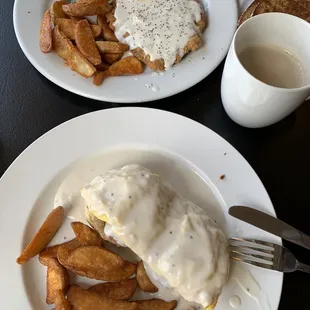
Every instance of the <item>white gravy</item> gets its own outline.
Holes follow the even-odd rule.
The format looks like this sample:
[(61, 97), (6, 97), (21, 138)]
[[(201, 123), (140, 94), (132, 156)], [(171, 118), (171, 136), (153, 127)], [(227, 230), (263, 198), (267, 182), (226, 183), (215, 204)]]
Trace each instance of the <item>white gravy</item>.
[[(200, 31), (195, 23), (200, 20), (203, 10), (198, 1), (191, 0), (118, 0), (116, 2), (115, 16), (116, 20), (114, 24), (115, 28), (115, 34), (119, 41), (126, 43), (133, 49), (140, 47), (149, 55), (151, 61), (163, 58), (166, 70), (174, 64), (177, 55), (184, 56), (183, 49), (191, 37)], [(124, 35), (130, 33), (128, 37), (124, 38)]]
[(111, 236), (115, 237), (120, 240), (143, 260), (155, 274), (165, 279), (168, 285), (188, 301), (196, 302), (206, 307), (215, 301), (228, 277), (229, 269), (229, 260), (227, 240), (223, 233), (205, 211), (190, 201), (185, 199), (169, 187), (163, 184), (158, 175), (152, 173), (147, 169), (139, 165), (127, 165), (120, 169), (114, 169), (94, 178), (80, 193), (93, 214), (111, 225)]

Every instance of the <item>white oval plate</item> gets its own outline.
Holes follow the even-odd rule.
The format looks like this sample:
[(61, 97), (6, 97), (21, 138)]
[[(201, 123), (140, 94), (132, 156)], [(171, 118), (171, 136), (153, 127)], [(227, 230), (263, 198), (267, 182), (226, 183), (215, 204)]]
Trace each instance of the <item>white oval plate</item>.
[[(51, 130), (28, 147), (11, 165), (0, 180), (0, 233), (1, 255), (0, 272), (1, 276), (0, 287), (2, 308), (11, 310), (30, 309), (51, 309), (44, 303), (46, 270), (35, 258), (23, 266), (16, 265), (15, 260), (53, 207), (53, 200), (57, 189), (76, 161), (96, 155), (103, 156), (111, 150), (126, 149), (152, 152), (152, 159), (154, 166), (162, 168), (164, 174), (170, 178), (171, 186), (175, 185), (174, 179), (185, 187), (190, 178), (187, 174), (179, 175), (179, 165), (188, 167), (202, 178), (208, 188), (212, 190), (218, 201), (218, 210), (209, 210), (215, 214), (220, 212), (223, 220), (221, 225), (228, 235), (236, 235), (261, 239), (281, 243), (280, 239), (233, 218), (228, 215), (228, 207), (235, 204), (248, 205), (274, 215), (273, 206), (263, 185), (251, 167), (239, 153), (228, 143), (214, 132), (198, 123), (178, 115), (158, 110), (139, 108), (119, 108), (90, 113), (69, 121)], [(279, 303), (283, 277), (281, 273), (249, 267), (250, 271), (268, 297), (270, 308), (260, 310), (276, 310)], [(253, 300), (240, 290), (239, 286), (232, 280), (224, 289), (216, 310), (230, 309), (229, 298), (236, 294), (242, 297), (242, 304), (239, 310), (259, 309)], [(64, 242), (64, 235), (69, 239), (72, 233), (69, 225), (64, 225), (52, 243)], [(115, 155), (111, 161), (111, 165), (121, 164)], [(204, 195), (200, 189), (194, 196)], [(225, 173), (225, 180), (218, 178)], [(133, 160), (122, 155), (128, 161)], [(167, 160), (162, 160), (163, 154)]]
[(92, 79), (85, 79), (69, 69), (55, 53), (43, 54), (39, 47), (39, 33), (41, 20), (44, 13), (53, 1), (49, 0), (15, 0), (13, 20), (16, 36), (21, 47), (26, 56), (35, 68), (47, 78), (62, 88), (82, 96), (102, 101), (125, 103), (130, 103), (150, 101), (167, 97), (185, 90), (194, 85), (206, 77), (218, 66), (225, 56), (236, 28), (237, 20), (237, 5), (235, 0), (204, 0), (208, 8), (209, 26), (204, 35), (205, 45), (197, 51), (189, 55), (180, 63), (162, 75), (158, 75), (148, 69), (141, 75), (137, 76), (116, 77), (107, 79), (101, 87), (93, 86)]

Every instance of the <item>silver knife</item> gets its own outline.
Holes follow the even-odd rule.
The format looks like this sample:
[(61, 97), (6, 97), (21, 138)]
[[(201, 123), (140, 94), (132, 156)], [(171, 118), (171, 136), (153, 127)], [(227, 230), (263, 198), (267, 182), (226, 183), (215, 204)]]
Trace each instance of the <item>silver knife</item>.
[(310, 249), (310, 236), (303, 233), (293, 227), (278, 219), (258, 210), (244, 206), (232, 206), (229, 210), (229, 214), (238, 219), (248, 223), (256, 227), (275, 235), (280, 237), (295, 244), (299, 245), (305, 248)]

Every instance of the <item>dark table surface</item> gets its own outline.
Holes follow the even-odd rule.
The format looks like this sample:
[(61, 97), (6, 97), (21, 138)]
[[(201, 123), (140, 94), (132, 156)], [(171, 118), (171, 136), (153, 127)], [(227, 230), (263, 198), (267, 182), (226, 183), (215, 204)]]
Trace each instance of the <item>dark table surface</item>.
[[(229, 119), (222, 106), (220, 95), (220, 83), (223, 63), (208, 77), (192, 88), (176, 96), (144, 105), (181, 114), (197, 121), (212, 129), (233, 145), (248, 160), (263, 182), (274, 204), (277, 214), (280, 218), (310, 235), (310, 205), (309, 201), (310, 183), (310, 102), (303, 104), (298, 110), (278, 124), (262, 129), (248, 129), (238, 126)], [(104, 103), (83, 98), (66, 91), (53, 84), (35, 70), (26, 58), (20, 48), (14, 34), (12, 18), (13, 0), (2, 0), (0, 4), (0, 63), (1, 67), (0, 74), (0, 176), (20, 153), (31, 143), (47, 131), (67, 120), (91, 111), (120, 106), (116, 104)], [(297, 272), (285, 275), (283, 291), (279, 310), (285, 310), (297, 309), (302, 310), (309, 310), (310, 275)], [(304, 262), (310, 264), (310, 256), (308, 251), (293, 245), (286, 244)]]

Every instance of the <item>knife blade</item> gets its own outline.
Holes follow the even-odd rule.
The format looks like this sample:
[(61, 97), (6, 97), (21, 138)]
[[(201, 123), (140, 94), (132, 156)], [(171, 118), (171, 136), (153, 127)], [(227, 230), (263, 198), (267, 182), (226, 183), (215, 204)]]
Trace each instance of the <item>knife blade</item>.
[(307, 249), (310, 249), (310, 236), (307, 235), (298, 230), (284, 222), (278, 219), (258, 210), (249, 207), (243, 206), (232, 206), (229, 210), (229, 214), (234, 217), (245, 222), (270, 233), (282, 238), (293, 243), (301, 246)]

